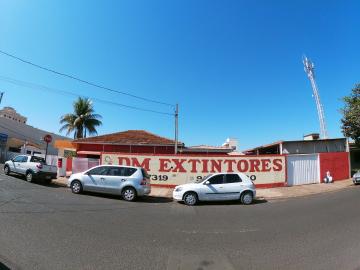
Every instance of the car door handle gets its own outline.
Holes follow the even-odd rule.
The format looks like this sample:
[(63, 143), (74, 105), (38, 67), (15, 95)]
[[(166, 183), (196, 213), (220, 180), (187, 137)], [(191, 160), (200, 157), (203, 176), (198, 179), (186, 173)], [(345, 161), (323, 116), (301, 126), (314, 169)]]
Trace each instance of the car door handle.
[(100, 178), (100, 180), (105, 180), (105, 178)]

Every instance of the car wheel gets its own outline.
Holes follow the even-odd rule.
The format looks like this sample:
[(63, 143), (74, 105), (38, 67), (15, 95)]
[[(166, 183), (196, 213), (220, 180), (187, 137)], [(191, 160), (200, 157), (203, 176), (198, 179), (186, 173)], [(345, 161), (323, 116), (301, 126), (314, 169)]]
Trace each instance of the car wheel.
[(52, 179), (46, 179), (44, 180), (45, 184), (49, 185), (50, 183), (51, 185)]
[(246, 192), (245, 192), (242, 194), (240, 199), (242, 204), (247, 205), (251, 204), (253, 201), (253, 193), (248, 191)]
[(26, 177), (26, 181), (28, 182), (32, 182), (33, 180), (33, 173), (31, 172), (27, 172), (25, 176)]
[(76, 180), (74, 180), (71, 184), (71, 188), (72, 192), (76, 194), (80, 194), (81, 193), (83, 188), (82, 189), (82, 185), (80, 181)]
[(4, 171), (5, 175), (9, 175), (10, 174), (10, 170), (9, 166), (5, 166), (4, 169)]
[(134, 201), (136, 198), (136, 192), (134, 188), (130, 187), (125, 187), (122, 191), (122, 198), (127, 201)]
[(189, 206), (193, 206), (194, 205), (198, 202), (198, 198), (196, 193), (194, 192), (188, 192), (184, 195), (183, 199), (184, 203)]

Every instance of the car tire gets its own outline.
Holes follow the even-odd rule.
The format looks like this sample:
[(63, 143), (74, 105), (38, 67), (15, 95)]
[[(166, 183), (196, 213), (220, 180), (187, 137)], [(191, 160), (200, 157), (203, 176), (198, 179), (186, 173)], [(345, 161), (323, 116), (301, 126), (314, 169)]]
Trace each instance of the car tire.
[(4, 171), (5, 175), (9, 175), (10, 174), (10, 170), (9, 166), (6, 165), (4, 168)]
[(81, 182), (77, 180), (75, 180), (71, 182), (71, 187), (70, 185), (72, 193), (77, 194), (78, 194), (82, 193), (83, 189)]
[(253, 193), (251, 191), (247, 191), (243, 193), (240, 198), (242, 204), (246, 205), (250, 205), (253, 201)]
[(197, 204), (198, 202), (198, 197), (196, 193), (194, 192), (188, 192), (184, 194), (183, 199), (184, 203), (189, 206), (193, 206)]
[(133, 201), (135, 200), (137, 196), (136, 191), (134, 188), (130, 187), (126, 187), (122, 190), (121, 195), (122, 193), (122, 198), (126, 201)]
[(27, 182), (31, 182), (29, 183), (33, 182), (33, 173), (29, 171), (29, 172), (26, 173), (25, 177)]
[(45, 184), (49, 185), (50, 183), (51, 185), (52, 179), (46, 179), (44, 180)]

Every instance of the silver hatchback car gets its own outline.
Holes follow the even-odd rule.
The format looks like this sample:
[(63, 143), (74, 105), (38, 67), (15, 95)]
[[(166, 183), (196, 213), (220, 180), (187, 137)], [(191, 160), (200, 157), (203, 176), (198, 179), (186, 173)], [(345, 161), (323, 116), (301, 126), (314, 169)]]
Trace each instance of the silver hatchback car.
[(120, 195), (127, 201), (134, 201), (139, 196), (147, 195), (151, 192), (150, 181), (150, 177), (147, 173), (146, 170), (140, 167), (123, 166), (115, 165), (101, 165), (92, 168), (84, 172), (71, 175), (68, 181), (68, 185), (71, 189), (73, 193), (79, 194), (83, 191), (87, 191), (105, 193), (109, 194)]

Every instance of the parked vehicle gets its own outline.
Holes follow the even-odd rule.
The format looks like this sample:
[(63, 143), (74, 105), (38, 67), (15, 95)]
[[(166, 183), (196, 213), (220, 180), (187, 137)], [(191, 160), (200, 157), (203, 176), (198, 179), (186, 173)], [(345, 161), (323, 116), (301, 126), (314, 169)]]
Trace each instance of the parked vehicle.
[(360, 171), (359, 171), (353, 175), (353, 183), (355, 184), (359, 184), (360, 182)]
[(121, 195), (125, 201), (134, 201), (137, 197), (147, 195), (151, 192), (150, 181), (150, 177), (147, 173), (146, 170), (140, 167), (123, 166), (115, 165), (101, 165), (92, 168), (84, 172), (71, 175), (68, 181), (68, 186), (71, 188), (72, 192), (77, 194), (83, 191), (89, 191), (119, 195)]
[(176, 186), (173, 192), (173, 200), (182, 201), (187, 205), (193, 206), (199, 201), (215, 201), (236, 200), (240, 200), (242, 203), (247, 205), (252, 203), (256, 193), (255, 185), (253, 183), (245, 174), (239, 173), (217, 173), (206, 177), (199, 183), (192, 183)]
[(54, 180), (57, 176), (57, 166), (47, 165), (45, 159), (41, 157), (35, 156), (19, 155), (14, 158), (10, 160), (5, 162), (4, 168), (4, 172), (7, 176), (12, 173), (25, 176), (27, 181), (31, 182), (35, 179), (40, 179), (44, 180), (49, 184), (53, 178)]

